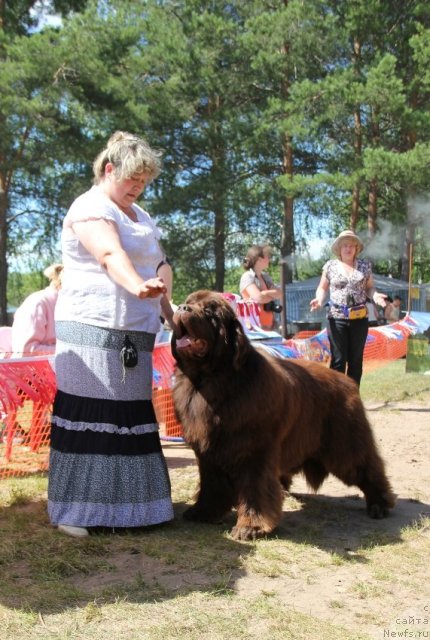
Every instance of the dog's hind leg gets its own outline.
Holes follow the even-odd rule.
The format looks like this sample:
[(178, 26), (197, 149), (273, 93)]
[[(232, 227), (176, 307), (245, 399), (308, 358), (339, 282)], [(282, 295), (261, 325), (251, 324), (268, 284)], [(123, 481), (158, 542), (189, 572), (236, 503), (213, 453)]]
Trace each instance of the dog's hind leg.
[(349, 486), (358, 486), (363, 492), (366, 500), (367, 512), (371, 518), (379, 519), (387, 516), (390, 508), (394, 507), (396, 500), (396, 496), (393, 492), (385, 473), (384, 463), (377, 453), (374, 451), (370, 458), (368, 457), (366, 461), (358, 466), (343, 473), (336, 473), (335, 475)]
[(389, 482), (386, 477), (381, 461), (381, 466), (367, 466), (358, 470), (357, 486), (362, 490), (365, 496), (368, 515), (372, 518), (382, 518), (387, 516), (390, 508), (394, 507), (396, 501), (396, 497), (392, 490)]

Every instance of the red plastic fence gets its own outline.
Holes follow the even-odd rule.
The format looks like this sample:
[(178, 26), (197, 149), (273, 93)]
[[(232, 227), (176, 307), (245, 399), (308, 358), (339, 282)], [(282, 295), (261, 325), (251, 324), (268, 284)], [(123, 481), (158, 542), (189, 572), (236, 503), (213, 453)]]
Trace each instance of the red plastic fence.
[[(20, 358), (0, 358), (0, 479), (43, 471), (48, 468), (48, 458), (51, 410), (56, 388), (55, 375), (51, 364), (53, 358), (46, 355)], [(154, 370), (153, 391), (154, 406), (160, 426), (160, 436), (166, 440), (182, 440), (182, 427), (175, 417), (171, 393), (174, 371), (174, 363), (169, 342), (155, 345), (153, 357)], [(364, 365), (365, 371), (406, 355), (408, 336), (416, 330), (412, 319), (406, 318), (399, 323), (370, 329), (364, 355)], [(291, 357), (312, 359), (328, 364), (330, 353), (326, 330), (300, 339), (296, 338), (272, 345), (267, 341), (267, 348), (280, 357)], [(251, 329), (258, 329), (258, 313), (255, 307), (250, 310), (246, 307), (242, 320), (253, 325)]]
[(46, 469), (48, 464), (48, 452), (51, 408), (56, 388), (55, 375), (49, 360), (46, 356), (0, 359), (0, 417), (1, 421), (0, 446), (0, 479)]

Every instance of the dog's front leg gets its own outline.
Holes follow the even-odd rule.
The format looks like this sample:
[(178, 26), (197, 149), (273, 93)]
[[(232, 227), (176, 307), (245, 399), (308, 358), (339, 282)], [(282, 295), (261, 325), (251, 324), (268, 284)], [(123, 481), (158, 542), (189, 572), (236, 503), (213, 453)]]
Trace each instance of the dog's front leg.
[(283, 498), (281, 483), (272, 468), (268, 465), (268, 470), (261, 470), (259, 474), (246, 477), (245, 474), (241, 479), (239, 489), (239, 498), (237, 506), (238, 516), (236, 525), (231, 532), (232, 537), (237, 540), (252, 540), (270, 534), (276, 527), (281, 519)]
[(224, 516), (230, 512), (234, 502), (234, 488), (231, 479), (223, 470), (216, 465), (204, 454), (196, 453), (199, 467), (200, 485), (197, 497), (196, 503), (185, 511), (183, 515), (184, 519), (203, 522), (216, 523), (221, 522)]

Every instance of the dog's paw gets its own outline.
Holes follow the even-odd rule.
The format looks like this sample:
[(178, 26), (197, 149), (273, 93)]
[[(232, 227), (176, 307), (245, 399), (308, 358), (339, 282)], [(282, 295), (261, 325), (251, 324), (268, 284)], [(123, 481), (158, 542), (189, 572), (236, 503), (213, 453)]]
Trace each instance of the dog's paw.
[(367, 512), (370, 518), (375, 519), (381, 519), (387, 517), (389, 514), (389, 509), (386, 504), (381, 504), (375, 503), (367, 506)]
[(262, 529), (258, 527), (246, 526), (236, 526), (231, 530), (230, 535), (234, 540), (243, 541), (250, 541), (258, 539), (266, 536), (267, 532)]

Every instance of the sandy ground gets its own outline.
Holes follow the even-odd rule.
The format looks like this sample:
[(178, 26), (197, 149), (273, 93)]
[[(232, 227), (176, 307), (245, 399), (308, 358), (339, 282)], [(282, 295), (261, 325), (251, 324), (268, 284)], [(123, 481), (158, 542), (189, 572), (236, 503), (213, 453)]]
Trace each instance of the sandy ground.
[[(418, 628), (429, 634), (430, 621), (423, 627), (418, 625), (422, 618), (430, 619), (430, 591), (428, 577), (428, 556), (414, 559), (413, 540), (404, 542), (405, 528), (412, 527), (424, 517), (430, 517), (430, 402), (398, 403), (387, 406), (370, 405), (366, 407), (381, 453), (386, 462), (388, 476), (398, 497), (398, 503), (389, 518), (377, 521), (367, 518), (363, 509), (363, 501), (358, 489), (348, 488), (334, 478), (328, 478), (317, 496), (309, 493), (303, 479), (294, 479), (292, 494), (305, 505), (304, 510), (285, 511), (278, 533), (280, 538), (288, 538), (299, 522), (303, 526), (303, 517), (313, 519), (312, 525), (318, 527), (319, 523), (315, 521), (315, 505), (323, 510), (317, 543), (326, 558), (327, 551), (342, 557), (356, 558), (357, 562), (340, 562), (337, 567), (322, 561), (321, 567), (314, 566), (309, 576), (299, 568), (273, 577), (241, 573), (232, 577), (232, 586), (240, 595), (249, 596), (270, 592), (294, 609), (355, 630), (376, 639), (390, 637), (387, 633), (404, 632), (407, 627), (414, 635), (405, 637), (427, 637), (417, 635)], [(194, 455), (186, 445), (165, 443), (163, 447), (170, 469), (195, 464)], [(375, 576), (375, 562), (369, 563), (361, 549), (364, 541), (369, 540), (373, 535), (377, 541), (386, 538), (392, 543), (385, 549), (383, 543), (376, 545), (381, 561), (376, 563), (382, 573)], [(405, 550), (405, 566), (396, 567), (396, 542)], [(423, 538), (429, 542), (429, 529), (421, 531), (417, 554), (422, 554)], [(332, 519), (326, 513), (333, 509), (344, 510), (340, 525), (338, 516)], [(205, 575), (193, 576), (193, 581), (205, 583)], [(306, 505), (311, 505), (308, 510), (310, 515), (306, 515)]]

